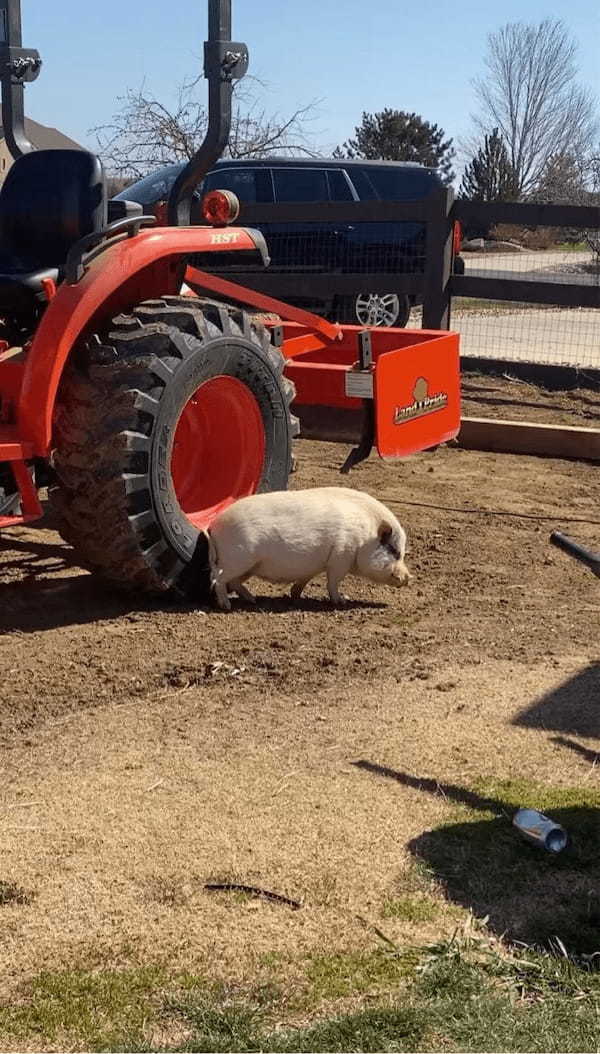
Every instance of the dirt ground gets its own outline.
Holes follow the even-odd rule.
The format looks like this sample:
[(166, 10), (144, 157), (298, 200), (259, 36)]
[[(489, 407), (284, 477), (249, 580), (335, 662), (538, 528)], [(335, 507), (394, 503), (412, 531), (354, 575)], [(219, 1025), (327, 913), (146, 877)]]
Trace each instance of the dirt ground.
[(591, 388), (566, 391), (550, 391), (510, 375), (510, 363), (506, 362), (505, 376), (493, 376), (464, 372), (462, 383), (462, 406), (464, 416), (500, 418), (511, 420), (526, 421), (537, 424), (547, 424), (596, 429), (600, 427), (600, 392)]
[[(113, 595), (78, 568), (50, 524), (4, 532), (0, 566), (1, 767), (0, 772), (0, 880), (22, 893), (1, 907), (0, 989), (4, 997), (39, 969), (157, 961), (238, 976), (275, 954), (289, 960), (315, 949), (348, 946), (365, 940), (358, 916), (378, 921), (385, 901), (410, 885), (415, 863), (409, 845), (457, 814), (444, 785), (467, 790), (485, 781), (518, 779), (561, 787), (598, 784), (600, 740), (598, 638), (600, 583), (548, 544), (549, 531), (557, 526), (600, 549), (599, 471), (591, 465), (464, 451), (447, 447), (392, 466), (373, 458), (350, 476), (350, 483), (386, 501), (407, 528), (414, 585), (400, 593), (349, 581), (350, 608), (332, 611), (319, 581), (295, 607), (277, 589), (258, 584), (259, 610), (238, 603), (230, 615)], [(300, 441), (294, 487), (338, 483), (344, 448)], [(234, 878), (300, 899), (302, 910), (203, 890), (205, 881)], [(385, 931), (400, 941), (410, 939), (412, 923), (389, 917)], [(509, 926), (517, 937), (525, 924), (517, 911)], [(428, 924), (432, 935), (453, 924), (450, 919)]]

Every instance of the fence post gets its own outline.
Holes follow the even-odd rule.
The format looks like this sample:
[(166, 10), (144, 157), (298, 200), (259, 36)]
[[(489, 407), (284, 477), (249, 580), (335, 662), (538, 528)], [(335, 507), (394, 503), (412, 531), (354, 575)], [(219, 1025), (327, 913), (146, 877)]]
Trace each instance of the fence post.
[(450, 325), (450, 282), (452, 263), (452, 238), (453, 226), (450, 215), (454, 200), (454, 192), (452, 188), (442, 187), (429, 198), (430, 210), (426, 228), (426, 255), (424, 281), (422, 329), (447, 330)]

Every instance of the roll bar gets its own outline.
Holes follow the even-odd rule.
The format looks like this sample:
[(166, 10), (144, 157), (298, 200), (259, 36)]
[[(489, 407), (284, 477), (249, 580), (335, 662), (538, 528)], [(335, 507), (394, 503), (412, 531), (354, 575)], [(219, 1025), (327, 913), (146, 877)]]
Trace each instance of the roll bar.
[(181, 172), (172, 188), (168, 203), (168, 223), (172, 226), (187, 226), (191, 224), (191, 213), (194, 190), (222, 154), (228, 143), (231, 125), (233, 81), (246, 75), (248, 65), (248, 50), (245, 44), (231, 41), (231, 0), (208, 0), (208, 38), (204, 46), (204, 75), (208, 82), (209, 103), (208, 108), (208, 125), (205, 139), (196, 153)]
[[(248, 66), (248, 50), (245, 44), (231, 41), (231, 0), (208, 0), (208, 38), (204, 46), (204, 75), (209, 83), (208, 125), (205, 138), (200, 147), (179, 175), (171, 191), (168, 203), (168, 223), (174, 226), (190, 226), (194, 190), (224, 151), (228, 142), (231, 124), (233, 82), (245, 76)], [(0, 71), (2, 102), (2, 120), (5, 138), (11, 155), (15, 159), (35, 149), (26, 133), (24, 107), (24, 85), (35, 80), (40, 72), (42, 61), (37, 51), (22, 48), (21, 0), (0, 0)]]
[(2, 105), (2, 122), (5, 139), (10, 153), (14, 160), (35, 149), (27, 135), (25, 127), (24, 100), (24, 85), (35, 80), (41, 71), (42, 61), (37, 50), (22, 48), (22, 33), (20, 0), (0, 0), (0, 70)]

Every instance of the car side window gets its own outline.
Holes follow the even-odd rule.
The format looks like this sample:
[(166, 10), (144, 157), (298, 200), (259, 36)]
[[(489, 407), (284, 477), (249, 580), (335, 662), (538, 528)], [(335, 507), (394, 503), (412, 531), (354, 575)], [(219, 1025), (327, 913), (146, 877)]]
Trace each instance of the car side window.
[(208, 174), (206, 178), (197, 190), (198, 196), (203, 196), (208, 190), (219, 189), (229, 190), (236, 194), (240, 202), (255, 203), (273, 203), (273, 190), (270, 170), (266, 167), (248, 168), (231, 168), (219, 167)]
[(326, 170), (315, 168), (293, 168), (273, 168), (273, 177), (276, 202), (296, 203), (305, 202), (321, 202), (329, 200), (329, 194)]
[(182, 171), (183, 165), (173, 165), (152, 174), (132, 184), (123, 191), (114, 197), (118, 200), (132, 200), (144, 205), (152, 205), (168, 197), (178, 175)]
[(433, 170), (421, 168), (409, 169), (411, 168), (398, 169), (392, 166), (380, 167), (372, 165), (366, 167), (352, 166), (350, 176), (361, 200), (410, 201), (425, 198), (440, 183)]
[(327, 169), (327, 174), (329, 185), (329, 196), (331, 201), (350, 201), (354, 200), (351, 188), (345, 173), (343, 169), (332, 169)]
[(368, 170), (360, 168), (356, 166), (352, 166), (349, 170), (350, 177), (358, 196), (361, 201), (375, 200), (379, 197), (368, 175)]
[(236, 194), (240, 202), (247, 202), (254, 203), (256, 199), (256, 190), (253, 170), (240, 168), (230, 169), (219, 168), (207, 175), (202, 188), (203, 193), (213, 190), (228, 190)]
[(211, 190), (221, 189), (233, 192), (241, 203), (254, 203), (265, 199), (259, 195), (257, 185), (256, 170), (251, 168), (224, 168), (219, 167), (208, 174), (201, 188), (201, 193), (204, 194)]
[(432, 192), (439, 183), (433, 170), (424, 168), (413, 168), (397, 169), (392, 166), (381, 167), (371, 166), (368, 172), (369, 177), (380, 199), (392, 201), (408, 201), (422, 199)]

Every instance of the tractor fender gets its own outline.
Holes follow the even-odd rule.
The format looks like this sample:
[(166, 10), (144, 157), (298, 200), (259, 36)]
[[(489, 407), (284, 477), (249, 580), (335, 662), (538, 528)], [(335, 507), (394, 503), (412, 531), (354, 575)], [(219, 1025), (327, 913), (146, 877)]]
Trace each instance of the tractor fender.
[(51, 449), (53, 412), (60, 381), (70, 353), (81, 338), (99, 328), (102, 322), (141, 301), (167, 295), (178, 295), (181, 289), (187, 256), (207, 252), (258, 251), (263, 254), (264, 242), (260, 233), (242, 228), (219, 228), (185, 227), (141, 230), (137, 235), (112, 244), (89, 262), (82, 278), (75, 283), (63, 282), (48, 305), (29, 349), (25, 364), (19, 404), (18, 431), (23, 440), (32, 443), (36, 457), (47, 457)]

